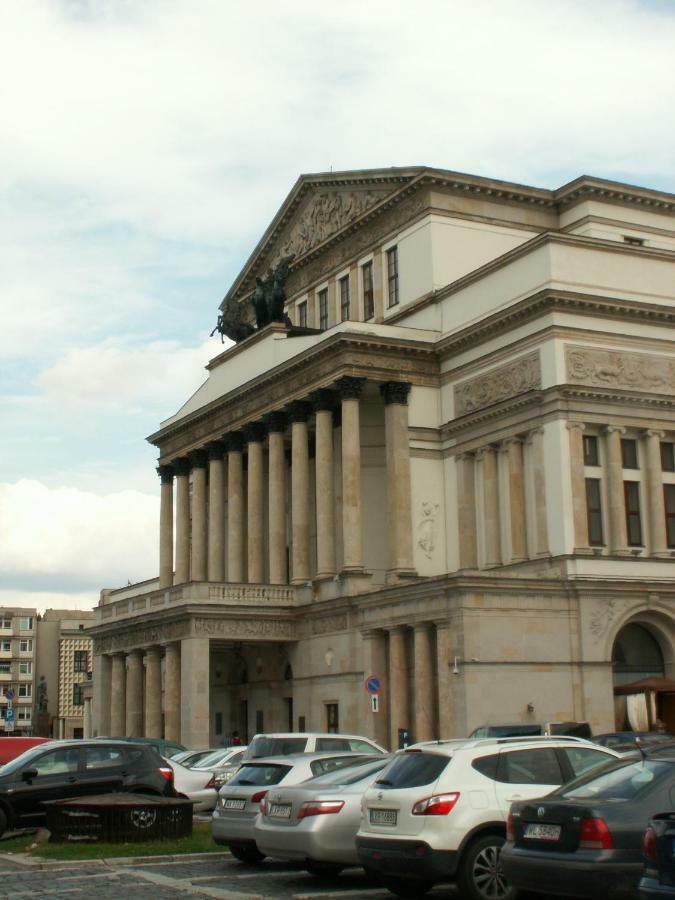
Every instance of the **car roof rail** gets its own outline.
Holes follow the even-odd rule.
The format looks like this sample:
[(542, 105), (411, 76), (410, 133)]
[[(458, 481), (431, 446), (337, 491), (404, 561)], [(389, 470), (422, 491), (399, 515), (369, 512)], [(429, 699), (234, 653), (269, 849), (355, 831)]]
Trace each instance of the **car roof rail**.
[(561, 741), (584, 744), (593, 744), (591, 739), (571, 735), (547, 735), (515, 736), (510, 736), (469, 739), (463, 744), (462, 749), (469, 746), (473, 747), (486, 745), (503, 744), (512, 744), (542, 741)]

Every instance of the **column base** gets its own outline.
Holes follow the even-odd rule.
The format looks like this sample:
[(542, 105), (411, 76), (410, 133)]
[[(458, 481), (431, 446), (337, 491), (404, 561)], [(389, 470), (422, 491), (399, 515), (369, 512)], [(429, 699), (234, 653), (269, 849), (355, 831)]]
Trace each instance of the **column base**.
[[(630, 557), (635, 555), (631, 549), (622, 547), (623, 548), (610, 549), (610, 556)], [(641, 549), (640, 547), (635, 549)]]
[[(595, 550), (590, 547), (575, 547), (573, 551), (574, 555), (592, 556), (595, 554)], [(599, 549), (605, 549), (603, 548), (596, 548)]]
[(385, 584), (395, 584), (416, 579), (419, 577), (416, 569), (412, 568), (408, 569), (392, 569), (387, 571), (385, 577)]
[(363, 569), (343, 569), (339, 574), (339, 583), (340, 589), (339, 594), (343, 596), (350, 596), (365, 592), (369, 590), (371, 586), (372, 573), (367, 572)]
[(672, 559), (675, 555), (675, 551), (667, 550), (662, 551), (655, 551), (647, 555), (650, 557), (657, 559)]

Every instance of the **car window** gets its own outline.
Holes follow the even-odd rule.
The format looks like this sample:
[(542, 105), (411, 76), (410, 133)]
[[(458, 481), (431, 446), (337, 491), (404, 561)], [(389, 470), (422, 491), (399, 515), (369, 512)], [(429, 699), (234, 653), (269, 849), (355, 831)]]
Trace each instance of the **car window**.
[(260, 737), (254, 740), (251, 744), (246, 752), (247, 758), (257, 758), (302, 753), (306, 750), (307, 741), (307, 737), (289, 738)]
[(125, 757), (124, 752), (121, 748), (101, 746), (103, 747), (89, 747), (84, 749), (85, 757), (85, 769), (88, 771), (111, 767), (121, 767), (125, 762)]
[(327, 785), (334, 786), (345, 786), (357, 783), (362, 780), (374, 776), (388, 764), (388, 760), (384, 759), (374, 762), (370, 759), (363, 759), (344, 767), (343, 769), (335, 770), (319, 775), (307, 780), (306, 784), (313, 786)]
[(489, 778), (496, 780), (498, 767), (499, 754), (493, 754), (487, 756), (479, 757), (473, 760), (472, 766), (475, 770)]
[(147, 758), (148, 751), (141, 748), (125, 748), (124, 751), (126, 763), (130, 765), (137, 765)]
[(349, 740), (336, 738), (316, 738), (316, 751), (319, 752), (342, 751), (348, 751), (352, 750)]
[(627, 763), (622, 762), (608, 771), (602, 771), (596, 774), (590, 773), (556, 792), (556, 795), (566, 799), (596, 799), (633, 800), (659, 780), (675, 773), (672, 763), (647, 760)]
[(569, 747), (562, 750), (566, 756), (570, 765), (575, 778), (577, 778), (589, 771), (599, 766), (613, 761), (613, 757), (600, 751), (584, 747)]
[(379, 750), (371, 744), (363, 740), (357, 739), (349, 739), (349, 749), (354, 752), (359, 752), (368, 754), (379, 753)]
[(229, 786), (260, 786), (271, 785), (280, 783), (287, 773), (291, 770), (290, 766), (274, 764), (244, 764), (229, 782)]
[(498, 780), (506, 783), (526, 785), (560, 785), (563, 781), (562, 774), (554, 748), (531, 748), (514, 751), (502, 751)]
[(343, 768), (353, 763), (354, 757), (343, 757), (337, 756), (324, 759), (314, 760), (310, 763), (310, 769), (313, 775), (317, 775), (332, 771), (336, 769)]
[(79, 748), (65, 748), (62, 749), (50, 751), (34, 761), (33, 766), (37, 771), (39, 776), (45, 776), (77, 772), (79, 760)]
[(438, 779), (450, 761), (451, 757), (423, 752), (415, 751), (398, 755), (394, 760), (375, 781), (376, 785), (385, 789), (417, 787), (430, 784)]

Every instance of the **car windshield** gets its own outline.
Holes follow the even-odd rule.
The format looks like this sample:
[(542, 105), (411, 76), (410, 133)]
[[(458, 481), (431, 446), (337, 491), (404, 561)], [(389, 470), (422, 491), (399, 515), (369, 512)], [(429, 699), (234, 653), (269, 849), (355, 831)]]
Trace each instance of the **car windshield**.
[(397, 755), (383, 773), (376, 779), (375, 784), (386, 789), (397, 788), (410, 788), (428, 785), (437, 780), (450, 761), (451, 756), (415, 751), (409, 751)]
[(210, 766), (214, 766), (219, 764), (229, 756), (233, 754), (231, 749), (228, 748), (210, 752), (207, 756), (200, 757), (198, 761), (195, 765), (201, 767), (207, 768)]
[(370, 759), (364, 759), (338, 770), (325, 773), (309, 779), (304, 783), (311, 786), (347, 786), (372, 777), (388, 765), (389, 759), (384, 759), (374, 762)]
[(260, 786), (271, 785), (280, 783), (287, 773), (291, 770), (291, 766), (272, 764), (244, 764), (235, 775), (228, 783), (228, 787), (235, 786)]
[(649, 760), (621, 762), (603, 771), (587, 774), (550, 795), (568, 799), (633, 800), (667, 774), (675, 772), (672, 763)]
[(1, 767), (0, 772), (3, 775), (10, 774), (28, 767), (50, 747), (55, 746), (51, 742), (48, 744), (42, 744), (37, 747), (29, 749)]
[(290, 755), (304, 752), (307, 744), (307, 737), (284, 737), (262, 736), (253, 740), (246, 755), (250, 758), (256, 758), (285, 755)]

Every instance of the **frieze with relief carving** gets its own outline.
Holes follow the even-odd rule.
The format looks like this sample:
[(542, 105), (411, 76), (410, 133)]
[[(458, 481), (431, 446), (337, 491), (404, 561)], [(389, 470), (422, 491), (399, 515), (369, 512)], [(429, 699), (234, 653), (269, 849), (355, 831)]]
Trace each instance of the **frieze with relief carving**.
[(159, 644), (179, 640), (190, 636), (190, 624), (188, 620), (159, 625), (143, 626), (135, 628), (127, 628), (110, 636), (94, 638), (94, 653), (105, 653), (124, 652), (132, 648)]
[(295, 624), (291, 622), (275, 620), (207, 619), (196, 618), (194, 622), (194, 634), (200, 636), (208, 636), (225, 637), (238, 640), (255, 639), (281, 639), (292, 640), (296, 639)]
[(456, 415), (459, 416), (491, 405), (529, 391), (541, 389), (542, 384), (539, 352), (536, 351), (513, 362), (457, 385), (454, 390)]
[(619, 611), (617, 602), (613, 599), (608, 600), (610, 601), (602, 600), (597, 601), (591, 612), (589, 628), (592, 633), (598, 642), (604, 636)]
[(316, 635), (337, 631), (343, 631), (347, 629), (348, 625), (348, 616), (345, 614), (341, 615), (326, 616), (312, 621), (311, 626), (312, 633)]
[(566, 346), (566, 355), (567, 377), (570, 382), (579, 383), (591, 386), (647, 391), (671, 395), (675, 394), (675, 360), (660, 356), (573, 346)]

